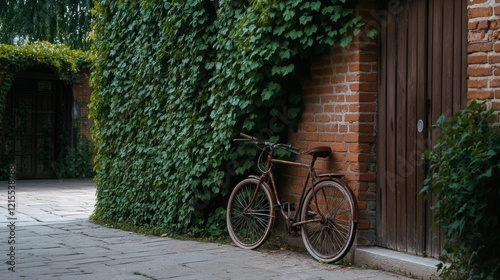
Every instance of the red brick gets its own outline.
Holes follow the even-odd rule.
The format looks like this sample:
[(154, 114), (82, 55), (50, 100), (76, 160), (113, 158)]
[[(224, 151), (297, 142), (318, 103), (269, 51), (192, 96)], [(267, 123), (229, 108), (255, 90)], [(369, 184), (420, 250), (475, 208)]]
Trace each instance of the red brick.
[(476, 99), (480, 100), (485, 99), (492, 99), (494, 95), (493, 91), (489, 90), (485, 90), (479, 91), (469, 90), (467, 94), (467, 97), (470, 99)]
[(348, 88), (347, 85), (343, 84), (339, 85), (338, 85), (334, 87), (334, 92), (340, 93), (343, 92), (347, 92)]
[(490, 79), (489, 86), (492, 88), (499, 88), (500, 86), (500, 77), (496, 77), (498, 78), (495, 78), (491, 80)]
[(328, 103), (332, 103), (335, 102), (335, 95), (324, 95), (320, 97), (318, 97), (319, 102), (322, 104)]
[(331, 118), (330, 119), (330, 115), (326, 114), (317, 114), (319, 115), (315, 115), (314, 120), (316, 122), (330, 122)]
[(323, 87), (319, 87), (319, 89), (318, 93), (323, 94), (333, 93), (334, 92), (333, 87), (334, 86), (321, 86)]
[(331, 148), (333, 152), (347, 152), (348, 148), (348, 145), (343, 143), (333, 143), (332, 145), (331, 143)]
[(487, 66), (480, 66), (482, 67), (476, 66), (470, 66), (467, 68), (467, 72), (468, 76), (474, 77), (491, 76), (493, 72), (493, 70), (491, 67)]
[(362, 201), (374, 201), (376, 200), (376, 196), (375, 193), (371, 192), (360, 192), (362, 193), (358, 193), (358, 199), (360, 199)]
[(341, 65), (343, 66), (339, 66), (335, 67), (335, 72), (338, 73), (347, 73), (348, 71), (348, 66), (346, 65)]
[(331, 81), (333, 84), (344, 83), (345, 83), (345, 77), (346, 79), (345, 75), (337, 75), (332, 77), (331, 76)]
[(469, 22), (468, 25), (468, 30), (473, 30), (477, 29), (478, 25), (478, 22)]
[(476, 79), (472, 80), (469, 80), (468, 83), (468, 88), (486, 88), (488, 85), (488, 83), (486, 79)]
[(372, 68), (372, 65), (369, 64), (353, 63), (349, 65), (349, 72), (371, 72)]
[(350, 144), (349, 147), (348, 151), (354, 153), (358, 152), (365, 153), (369, 153), (371, 150), (370, 145), (366, 144)]
[(473, 43), (468, 45), (468, 53), (484, 52), (488, 52), (493, 50), (493, 44), (491, 43)]
[[(500, 28), (500, 20), (491, 20), (493, 21), (489, 21), (489, 29), (494, 30)], [(499, 7), (500, 9), (500, 6)]]
[(338, 134), (328, 133), (326, 134), (322, 134), (318, 135), (317, 139), (319, 139), (316, 141), (325, 142), (339, 142), (343, 138), (341, 134)]
[[(371, 113), (375, 113), (376, 111), (376, 104), (374, 103), (360, 103), (359, 106), (359, 110), (360, 112)], [(351, 110), (351, 107), (350, 108)]]
[(348, 165), (344, 163), (340, 162), (334, 162), (332, 166), (332, 170), (336, 172), (344, 172), (348, 170)]
[(314, 115), (310, 113), (303, 113), (301, 117), (301, 122), (312, 122), (314, 119)]
[(469, 19), (483, 17), (488, 17), (492, 16), (493, 12), (493, 9), (490, 7), (479, 7), (477, 8), (472, 8), (468, 9), (468, 15)]
[(486, 20), (481, 20), (483, 21), (479, 21), (478, 24), (477, 29), (481, 29), (484, 30), (489, 29), (490, 25), (490, 21)]
[(350, 124), (349, 127), (349, 131), (352, 132), (357, 132), (372, 133), (374, 132), (374, 128), (373, 124)]
[(370, 228), (370, 220), (366, 220), (364, 218), (363, 220), (359, 220), (358, 224), (357, 225), (357, 229), (360, 230), (369, 230)]
[(343, 104), (337, 104), (333, 106), (334, 108), (335, 109), (331, 112), (343, 113), (347, 112), (349, 107), (347, 106), (349, 105)]
[(358, 172), (362, 172), (364, 173), (369, 171), (369, 165), (365, 163), (351, 163), (349, 167), (350, 171)]
[(362, 73), (364, 74), (354, 74), (348, 75), (346, 80), (349, 82), (354, 82), (358, 81), (367, 82), (376, 82), (377, 80), (377, 74), (368, 74)]
[(488, 56), (488, 62), (492, 64), (500, 63), (500, 54), (493, 54)]
[(335, 96), (334, 97), (334, 102), (345, 102), (346, 98), (346, 96), (344, 95), (337, 95)]
[(305, 133), (303, 134), (298, 134), (298, 136), (299, 140), (312, 141), (318, 141), (319, 139), (319, 135), (314, 133)]
[(468, 39), (469, 43), (480, 42), (485, 40), (485, 31), (469, 31), (468, 35)]
[(367, 209), (367, 205), (366, 202), (360, 202), (356, 203), (358, 204), (358, 209), (361, 210), (365, 210)]
[(348, 122), (373, 122), (374, 120), (374, 115), (372, 114), (345, 114), (345, 116), (344, 120)]
[(344, 142), (349, 143), (374, 143), (376, 137), (373, 135), (366, 135), (354, 133), (344, 134)]
[(488, 56), (485, 54), (487, 53), (479, 53), (471, 55), (473, 54), (468, 55), (468, 59), (467, 60), (468, 64), (483, 64), (487, 63), (488, 59)]
[(300, 126), (303, 131), (310, 132), (316, 132), (317, 130), (317, 126), (314, 124), (304, 124)]
[(349, 89), (354, 92), (377, 92), (378, 90), (378, 85), (375, 83), (354, 83), (349, 85)]
[(500, 111), (500, 100), (494, 100), (496, 101), (492, 101), (491, 106), (492, 104), (492, 109), (496, 111)]
[(362, 62), (377, 62), (377, 55), (374, 53), (353, 53), (355, 54), (351, 54), (348, 58), (349, 61)]
[(346, 102), (375, 102), (377, 98), (376, 94), (370, 93), (358, 93), (360, 94), (347, 95), (346, 98)]

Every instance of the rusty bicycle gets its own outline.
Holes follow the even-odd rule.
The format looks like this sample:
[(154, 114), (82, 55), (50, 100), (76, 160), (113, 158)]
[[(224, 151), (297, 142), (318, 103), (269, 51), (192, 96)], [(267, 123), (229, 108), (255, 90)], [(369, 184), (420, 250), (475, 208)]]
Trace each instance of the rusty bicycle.
[[(345, 256), (351, 247), (355, 237), (358, 219), (358, 209), (356, 200), (350, 188), (345, 184), (342, 173), (331, 173), (317, 174), (314, 167), (317, 158), (327, 158), (332, 152), (330, 147), (316, 147), (304, 153), (290, 145), (264, 141), (248, 135), (240, 133), (241, 138), (234, 141), (247, 141), (256, 145), (262, 150), (259, 160), (260, 165), (265, 165), (260, 176), (251, 175), (237, 184), (230, 195), (227, 208), (227, 228), (231, 238), (236, 245), (245, 249), (255, 249), (262, 245), (269, 236), (274, 226), (277, 211), (285, 218), (289, 232), (295, 232), (301, 235), (306, 249), (313, 258), (321, 262), (332, 263), (337, 262)], [(304, 182), (296, 210), (295, 202), (281, 202), (273, 173), (273, 167), (274, 163), (297, 166), (308, 168), (308, 174)], [(298, 155), (306, 154), (312, 156), (311, 164), (274, 158), (275, 149), (283, 149)]]

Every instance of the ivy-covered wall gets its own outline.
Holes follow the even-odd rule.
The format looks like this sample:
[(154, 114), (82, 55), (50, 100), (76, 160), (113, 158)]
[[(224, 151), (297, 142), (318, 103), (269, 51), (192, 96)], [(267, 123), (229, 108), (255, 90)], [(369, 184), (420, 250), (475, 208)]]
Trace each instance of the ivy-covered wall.
[(2, 77), (0, 81), (0, 112), (3, 112), (5, 104), (5, 96), (10, 89), (12, 84), (12, 80), (16, 73), (27, 69), (34, 66), (45, 66), (51, 69), (63, 80), (70, 82), (74, 82), (77, 78), (80, 70), (84, 68), (89, 67), (91, 63), (91, 59), (88, 53), (78, 50), (73, 50), (66, 46), (62, 45), (56, 45), (42, 41), (19, 46), (4, 44), (0, 44), (0, 73)]
[[(10, 119), (2, 120), (10, 110), (6, 110), (6, 97), (9, 92), (15, 97), (16, 92), (12, 91), (12, 84), (21, 76), (22, 81), (33, 81), (38, 80), (42, 77), (49, 77), (54, 83), (54, 95), (61, 97), (71, 94), (70, 84), (76, 84), (82, 77), (83, 69), (88, 69), (91, 64), (90, 54), (79, 50), (74, 50), (64, 45), (57, 45), (46, 42), (36, 42), (18, 46), (4, 44), (0, 44), (0, 161), (0, 178), (6, 178), (6, 166), (14, 161), (16, 156), (13, 147), (16, 140), (12, 129), (14, 125)], [(56, 118), (57, 126), (55, 138), (52, 149), (54, 154), (50, 155), (47, 164), (54, 172), (54, 176), (66, 178), (71, 177), (84, 177), (93, 176), (92, 165), (92, 158), (93, 154), (91, 140), (79, 137), (83, 134), (89, 136), (89, 127), (84, 127), (80, 130), (72, 127), (71, 114), (66, 114), (59, 111), (71, 111), (72, 104), (66, 104), (59, 99), (58, 104), (53, 104), (54, 110), (60, 113)], [(83, 84), (73, 88), (74, 97), (67, 100), (84, 100), (87, 105), (90, 95), (90, 91), (87, 79)], [(33, 156), (36, 157), (51, 150), (51, 149), (40, 152), (33, 150)], [(45, 71), (38, 78), (36, 71)], [(33, 114), (36, 107), (27, 109)], [(32, 146), (37, 140), (30, 139)], [(29, 175), (23, 174), (29, 178), (36, 175)], [(87, 115), (79, 114), (86, 119)], [(35, 128), (26, 128), (28, 131)], [(75, 132), (75, 137), (70, 136)], [(34, 121), (37, 125), (41, 123)], [(88, 93), (85, 97), (83, 93)]]
[(283, 141), (292, 119), (299, 118), (301, 110), (301, 79), (308, 75), (310, 60), (328, 51), (336, 43), (346, 46), (352, 39), (351, 32), (360, 26), (360, 19), (352, 16), (352, 2), (343, 0), (322, 1), (278, 0), (254, 1), (212, 1), (204, 0), (182, 1), (124, 1), (96, 1), (94, 11), (95, 20), (93, 28), (95, 43), (93, 50), (96, 58), (91, 78), (93, 89), (90, 115), (94, 119), (93, 136), (96, 143), (97, 201), (94, 218), (102, 221), (129, 224), (136, 226), (160, 228), (183, 233), (218, 235), (225, 231), (225, 196), (230, 191), (234, 180), (252, 166), (256, 153), (255, 148), (232, 144), (232, 139), (242, 132)]

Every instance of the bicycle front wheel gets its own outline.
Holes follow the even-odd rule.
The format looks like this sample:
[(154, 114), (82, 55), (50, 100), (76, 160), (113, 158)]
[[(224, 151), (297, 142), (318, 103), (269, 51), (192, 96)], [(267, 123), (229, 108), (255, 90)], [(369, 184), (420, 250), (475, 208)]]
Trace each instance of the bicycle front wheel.
[(341, 259), (346, 255), (353, 243), (356, 231), (357, 224), (354, 220), (354, 216), (357, 210), (357, 206), (354, 197), (348, 189), (335, 180), (328, 180), (317, 183), (314, 188), (309, 190), (305, 198), (301, 213), (301, 221), (311, 221), (302, 225), (301, 230), (301, 234), (306, 248), (310, 254), (314, 258), (319, 261), (329, 263), (334, 263)]
[(275, 220), (275, 211), (273, 207), (273, 201), (271, 193), (268, 186), (263, 181), (258, 188), (258, 179), (252, 178), (247, 178), (236, 185), (229, 199), (227, 209), (227, 228), (231, 238), (236, 245), (245, 249), (255, 249), (264, 243), (269, 235)]

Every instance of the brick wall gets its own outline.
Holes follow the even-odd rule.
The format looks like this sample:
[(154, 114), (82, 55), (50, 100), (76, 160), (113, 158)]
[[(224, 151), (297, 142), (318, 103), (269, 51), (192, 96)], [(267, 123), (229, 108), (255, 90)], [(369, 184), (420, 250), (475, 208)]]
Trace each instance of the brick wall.
[(489, 107), (497, 111), (497, 117), (496, 122), (500, 124), (500, 118), (498, 114), (500, 111), (500, 0), (470, 0), (468, 3), (468, 16), (469, 20), (468, 27), (468, 67), (467, 71), (468, 77), (468, 91), (467, 95), (469, 99), (483, 100), (487, 102)]
[[(303, 150), (319, 146), (330, 146), (333, 151), (333, 155), (325, 160), (318, 160), (316, 166), (319, 171), (344, 173), (349, 186), (354, 192), (357, 197), (360, 211), (357, 238), (357, 245), (371, 245), (375, 243), (376, 216), (376, 198), (375, 141), (376, 137), (375, 132), (377, 89), (377, 45), (375, 40), (368, 40), (363, 32), (348, 48), (334, 47), (331, 54), (312, 64), (312, 78), (303, 84), (305, 107), (297, 131), (290, 134), (291, 144)], [(303, 179), (308, 170), (297, 168), (287, 168), (287, 178), (284, 201), (296, 201), (303, 184)], [(358, 11), (365, 19), (370, 16), (370, 11), (375, 10), (370, 1), (363, 1)], [(308, 163), (309, 158), (303, 160)]]
[(92, 124), (92, 120), (88, 118), (89, 109), (88, 107), (92, 90), (89, 84), (89, 79), (90, 73), (88, 69), (86, 70), (82, 70), (77, 81), (73, 84), (72, 88), (73, 92), (73, 99), (79, 114), (80, 118), (80, 130), (83, 136), (84, 136), (88, 139), (91, 139), (90, 128)]

